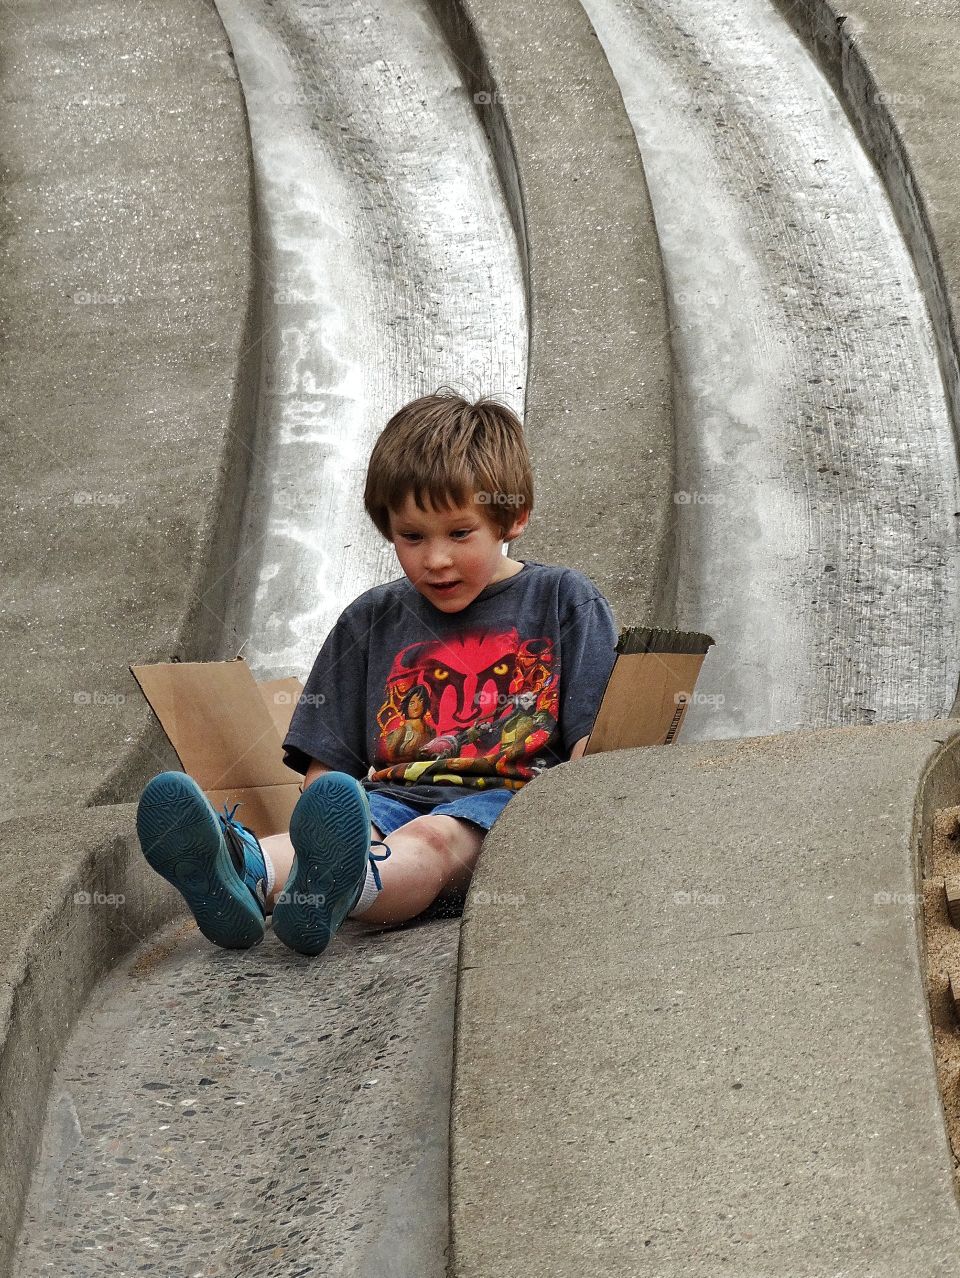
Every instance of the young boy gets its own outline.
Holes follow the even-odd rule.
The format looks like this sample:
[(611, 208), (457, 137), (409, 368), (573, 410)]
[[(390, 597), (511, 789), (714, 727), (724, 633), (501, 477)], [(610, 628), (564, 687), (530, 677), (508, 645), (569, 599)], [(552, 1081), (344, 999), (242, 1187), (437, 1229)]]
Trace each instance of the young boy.
[(370, 455), (364, 505), (379, 532), (393, 544), (404, 576), (366, 591), (344, 610), (320, 649), (283, 743), (285, 764), (306, 776), (288, 833), (258, 839), (229, 812), (217, 814), (190, 777), (164, 772), (147, 785), (138, 807), (138, 832), (145, 857), (185, 898), (205, 936), (226, 948), (247, 948), (263, 938), (265, 916), (272, 911), (274, 931), (292, 950), (320, 954), (347, 916), (380, 925), (409, 921), (446, 892), (466, 890), (489, 828), (514, 794), (545, 769), (582, 755), (616, 656), (617, 627), (609, 604), (587, 577), (574, 570), (505, 556), (503, 547), (526, 529), (533, 503), (531, 467), (521, 425), (511, 410), (486, 396), (473, 404), (444, 390), (406, 404), (387, 424)]

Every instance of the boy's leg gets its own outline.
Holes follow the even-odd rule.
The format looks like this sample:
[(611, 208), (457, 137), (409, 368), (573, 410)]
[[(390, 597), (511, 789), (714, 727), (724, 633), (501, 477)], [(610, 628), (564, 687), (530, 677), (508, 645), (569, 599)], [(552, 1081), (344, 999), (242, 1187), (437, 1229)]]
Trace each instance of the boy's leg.
[[(425, 815), (400, 826), (385, 838), (375, 826), (371, 825), (371, 841), (386, 841), (391, 850), (390, 858), (377, 864), (383, 886), (374, 903), (360, 915), (351, 915), (366, 923), (377, 924), (397, 923), (417, 917), (446, 889), (465, 890), (471, 879), (486, 831), (471, 823), (448, 815)], [(275, 873), (274, 888), (267, 900), (267, 912), (272, 911), (276, 898), (283, 890), (291, 869), (294, 853), (288, 834), (279, 834), (261, 839), (264, 850), (271, 858)]]
[(392, 856), (378, 864), (382, 888), (372, 905), (357, 916), (361, 922), (379, 925), (403, 922), (418, 916), (446, 889), (465, 890), (469, 884), (487, 832), (469, 821), (443, 814), (418, 817), (395, 830), (386, 838)]

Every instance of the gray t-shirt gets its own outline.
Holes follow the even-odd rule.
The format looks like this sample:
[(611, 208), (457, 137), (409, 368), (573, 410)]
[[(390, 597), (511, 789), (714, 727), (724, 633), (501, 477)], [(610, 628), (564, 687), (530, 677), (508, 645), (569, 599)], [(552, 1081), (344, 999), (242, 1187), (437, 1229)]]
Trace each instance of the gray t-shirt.
[(609, 603), (588, 578), (577, 570), (525, 560), (520, 572), (486, 587), (468, 607), (449, 615), (436, 608), (404, 577), (369, 589), (346, 608), (327, 637), (309, 675), (283, 743), (285, 764), (305, 774), (312, 758), (361, 780), (365, 788), (392, 795), (424, 811), (455, 797), (451, 786), (468, 793), (493, 788), (519, 789), (544, 770), (567, 759), (574, 744), (590, 732), (616, 658), (617, 625)]

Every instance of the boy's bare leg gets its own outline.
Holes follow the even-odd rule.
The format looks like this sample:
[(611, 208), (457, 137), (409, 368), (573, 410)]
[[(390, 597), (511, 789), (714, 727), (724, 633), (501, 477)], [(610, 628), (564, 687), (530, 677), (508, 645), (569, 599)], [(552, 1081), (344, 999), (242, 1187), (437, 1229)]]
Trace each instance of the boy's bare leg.
[(447, 815), (426, 815), (407, 822), (386, 838), (392, 856), (377, 865), (383, 887), (373, 904), (356, 920), (362, 923), (379, 924), (399, 923), (416, 917), (447, 889), (465, 890), (470, 883), (486, 832), (473, 824)]
[[(362, 922), (381, 925), (409, 920), (421, 913), (444, 891), (450, 889), (465, 890), (470, 882), (486, 832), (468, 822), (446, 815), (426, 816), (415, 819), (398, 828), (386, 840), (392, 856), (377, 864), (383, 887), (374, 904), (357, 919)], [(294, 852), (288, 833), (261, 838), (261, 844), (273, 862), (276, 878), (273, 890), (267, 900), (267, 912), (272, 912), (276, 898), (282, 891), (291, 870)], [(378, 829), (371, 824), (371, 840), (384, 841)]]

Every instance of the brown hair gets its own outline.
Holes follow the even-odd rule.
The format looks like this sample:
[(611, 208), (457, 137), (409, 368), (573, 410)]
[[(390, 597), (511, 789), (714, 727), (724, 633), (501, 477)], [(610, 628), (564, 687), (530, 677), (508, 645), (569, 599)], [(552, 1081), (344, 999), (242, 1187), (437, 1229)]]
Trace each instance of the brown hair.
[(448, 386), (404, 405), (390, 419), (374, 445), (369, 462), (364, 493), (364, 508), (381, 534), (390, 541), (389, 513), (398, 511), (412, 492), (417, 509), (426, 510), (425, 498), (437, 510), (474, 502), (502, 538), (523, 510), (533, 510), (532, 468), (520, 420), (510, 408), (487, 395), (472, 404)]

